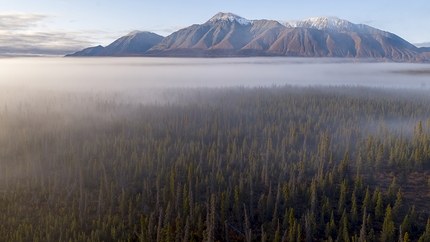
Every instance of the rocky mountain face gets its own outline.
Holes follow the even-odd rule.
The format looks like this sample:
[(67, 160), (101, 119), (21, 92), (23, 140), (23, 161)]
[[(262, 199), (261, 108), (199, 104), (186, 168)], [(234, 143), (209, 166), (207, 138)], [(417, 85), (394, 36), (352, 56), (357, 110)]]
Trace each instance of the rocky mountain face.
[(306, 19), (301, 21), (281, 22), (270, 20), (248, 20), (232, 13), (219, 13), (203, 24), (196, 24), (179, 30), (164, 38), (153, 33), (147, 32), (133, 32), (120, 38), (104, 48), (100, 46), (85, 49), (67, 56), (168, 56), (201, 57), (257, 56), (280, 56), (370, 58), (388, 60), (413, 62), (430, 61), (430, 55), (428, 48), (418, 48), (396, 35), (385, 31), (379, 30), (363, 24), (354, 24), (346, 20), (322, 17)]

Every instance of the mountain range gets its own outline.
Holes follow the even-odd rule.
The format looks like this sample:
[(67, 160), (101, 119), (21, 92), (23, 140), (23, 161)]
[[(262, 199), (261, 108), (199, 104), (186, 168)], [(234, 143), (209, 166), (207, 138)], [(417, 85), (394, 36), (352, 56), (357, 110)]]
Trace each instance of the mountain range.
[(122, 37), (105, 47), (101, 46), (91, 47), (65, 56), (154, 56), (177, 57), (222, 57), (245, 56), (284, 56), (307, 57), (329, 57), (370, 58), (380, 60), (386, 60), (408, 62), (430, 62), (430, 49), (417, 47), (398, 36), (392, 33), (381, 30), (362, 24), (355, 24), (343, 19), (323, 17), (311, 18), (299, 21), (282, 22), (273, 20), (248, 20), (232, 13), (224, 13), (220, 12), (203, 24), (196, 24), (179, 30), (165, 37), (146, 31), (134, 31)]

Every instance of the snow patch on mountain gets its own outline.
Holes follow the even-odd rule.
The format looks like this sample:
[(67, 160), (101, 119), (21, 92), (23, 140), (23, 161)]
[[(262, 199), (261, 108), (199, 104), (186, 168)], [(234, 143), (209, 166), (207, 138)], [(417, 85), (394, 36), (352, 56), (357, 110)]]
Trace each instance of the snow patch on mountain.
[(208, 21), (208, 22), (227, 21), (232, 22), (236, 21), (238, 23), (242, 25), (247, 25), (252, 24), (253, 21), (249, 20), (248, 20), (237, 15), (232, 13), (227, 13), (219, 12)]
[(136, 30), (134, 31), (133, 31), (125, 35), (126, 36), (134, 36), (141, 33), (151, 33), (148, 31), (142, 31)]
[(313, 17), (315, 18), (310, 18), (298, 21), (292, 21), (280, 22), (285, 26), (291, 28), (299, 27), (310, 28), (321, 30), (329, 30), (339, 32), (354, 32), (359, 31), (364, 26), (360, 24), (358, 25), (342, 19), (331, 17)]

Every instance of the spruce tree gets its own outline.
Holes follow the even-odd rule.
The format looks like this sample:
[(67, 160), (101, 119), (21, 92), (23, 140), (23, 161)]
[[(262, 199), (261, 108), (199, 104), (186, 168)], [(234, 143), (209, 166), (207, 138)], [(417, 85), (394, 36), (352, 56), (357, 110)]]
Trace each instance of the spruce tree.
[(393, 220), (392, 210), (390, 205), (388, 205), (386, 209), (386, 211), (382, 228), (381, 237), (381, 241), (384, 242), (395, 242), (394, 238), (395, 236), (395, 226)]

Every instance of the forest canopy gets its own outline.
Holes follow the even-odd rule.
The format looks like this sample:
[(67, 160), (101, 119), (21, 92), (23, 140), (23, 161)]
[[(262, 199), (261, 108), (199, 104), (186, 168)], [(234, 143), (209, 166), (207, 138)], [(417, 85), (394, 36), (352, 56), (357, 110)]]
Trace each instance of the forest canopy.
[(2, 241), (349, 241), (430, 241), (430, 96), (428, 90), (377, 88), (354, 86), (287, 86), (265, 87), (197, 88), (179, 88), (150, 90), (135, 90), (131, 92), (73, 92), (3, 88), (0, 92), (0, 237)]

